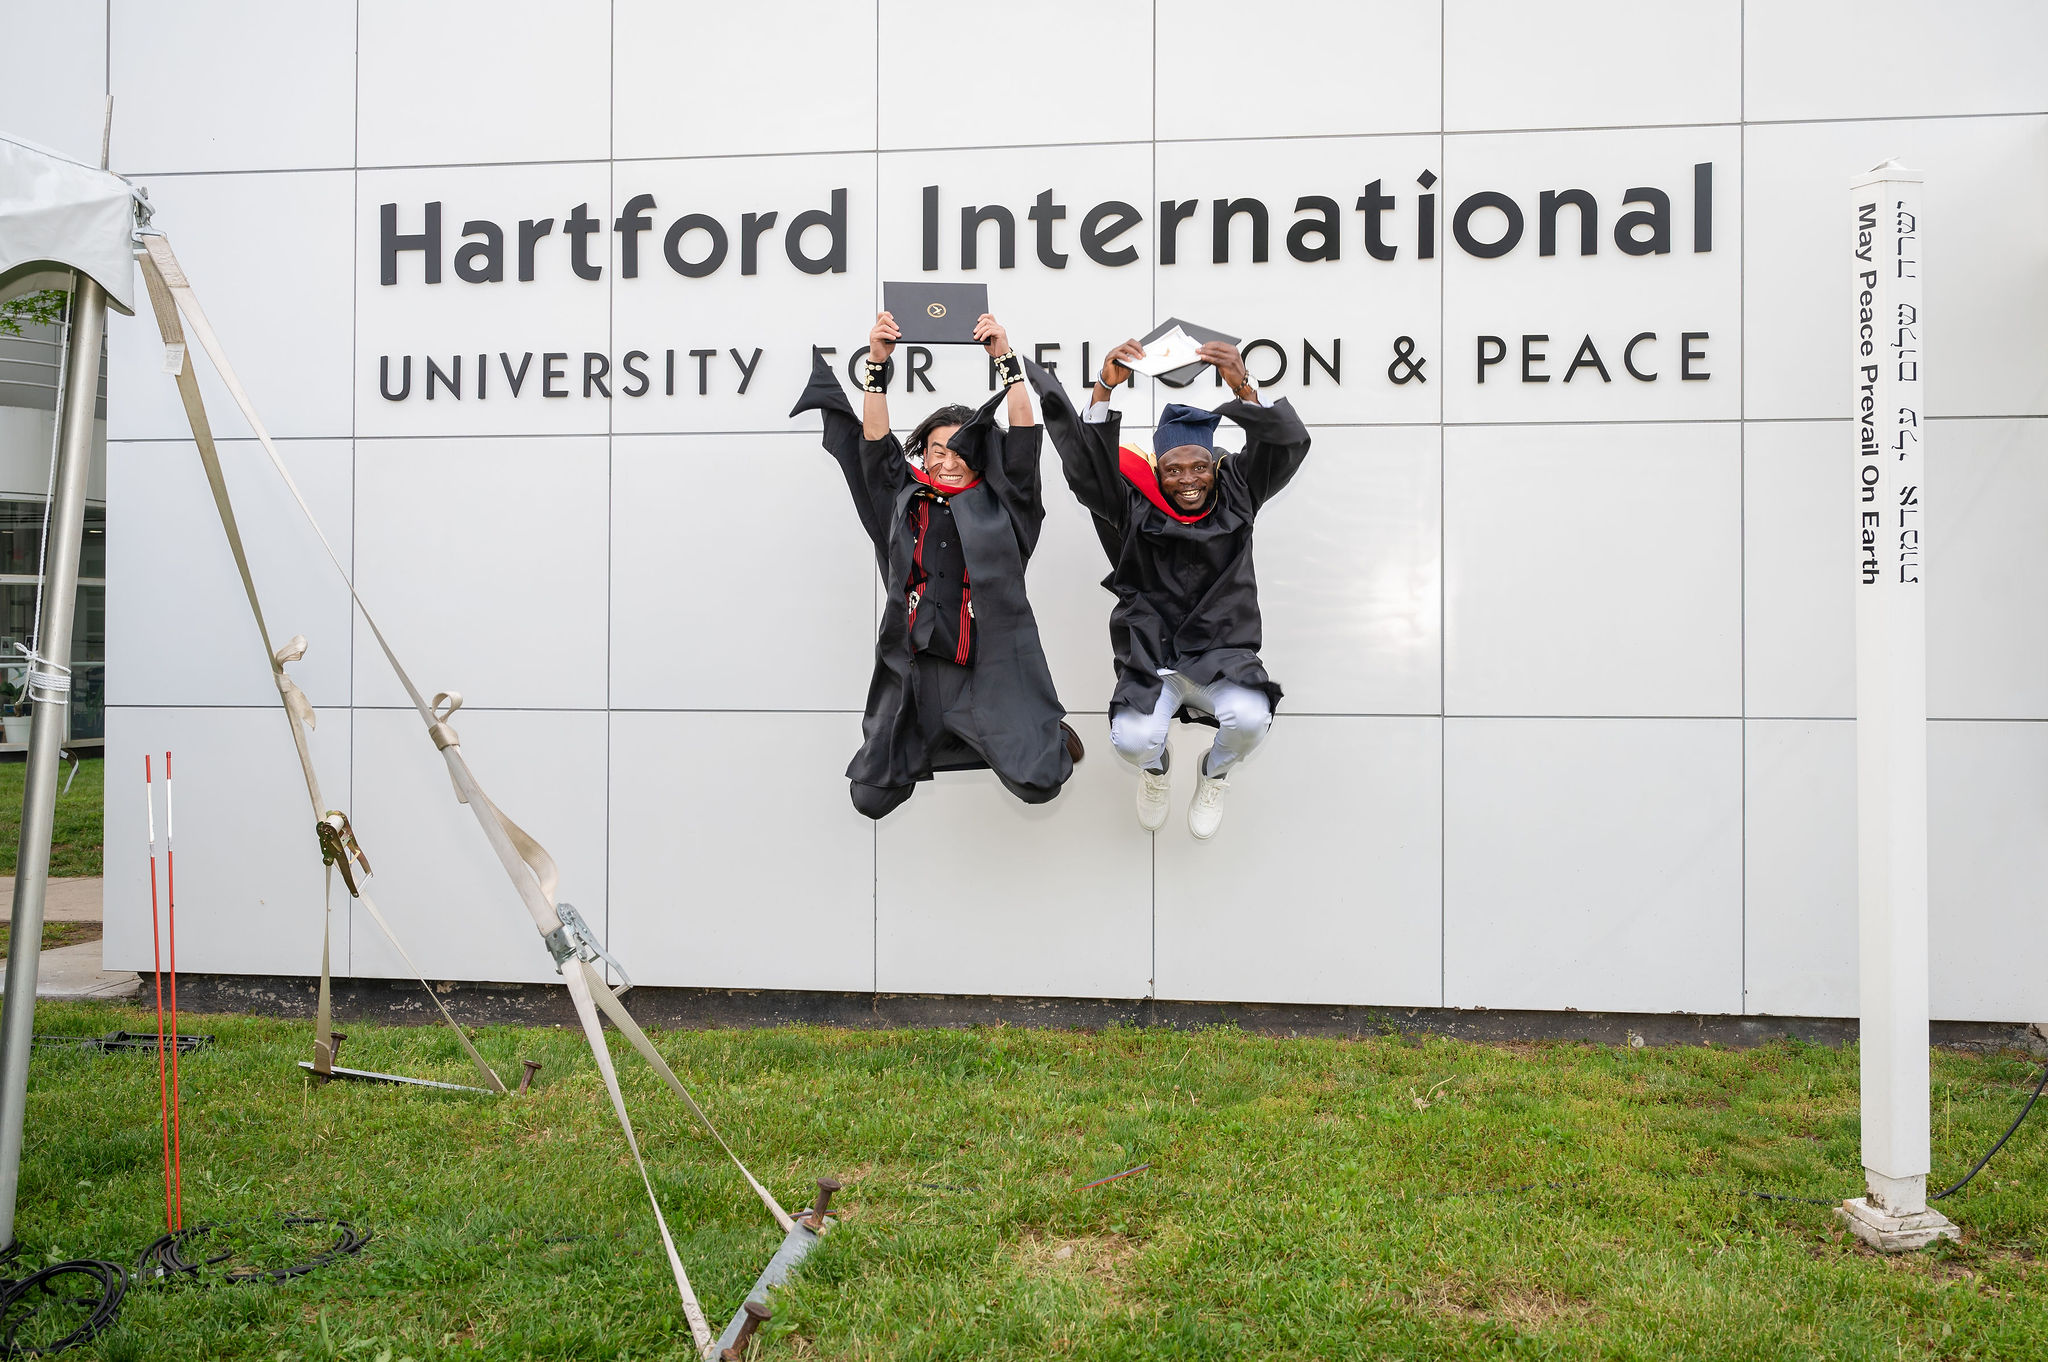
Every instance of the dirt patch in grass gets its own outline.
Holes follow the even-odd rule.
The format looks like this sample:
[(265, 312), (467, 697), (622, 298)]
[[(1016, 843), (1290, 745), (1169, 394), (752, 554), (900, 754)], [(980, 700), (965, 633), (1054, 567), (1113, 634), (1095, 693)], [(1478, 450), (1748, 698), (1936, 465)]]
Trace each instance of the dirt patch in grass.
[(1490, 1294), (1486, 1309), (1489, 1317), (1511, 1325), (1519, 1332), (1534, 1332), (1560, 1320), (1592, 1319), (1596, 1313), (1590, 1302), (1574, 1299), (1542, 1288), (1514, 1286), (1496, 1290)]
[[(45, 922), (43, 926), (41, 951), (102, 939), (103, 924), (96, 922)], [(0, 922), (0, 959), (6, 959), (11, 941), (11, 926)]]
[(1598, 1318), (1592, 1303), (1526, 1283), (1499, 1284), (1481, 1290), (1459, 1277), (1430, 1279), (1412, 1293), (1413, 1302), (1422, 1313), (1480, 1324), (1502, 1324), (1520, 1333), (1535, 1333), (1561, 1320), (1586, 1320)]
[(1458, 1279), (1430, 1278), (1408, 1290), (1414, 1308), (1420, 1313), (1478, 1321), (1484, 1320), (1484, 1311), (1473, 1301), (1470, 1284)]
[(1894, 1273), (1918, 1277), (1944, 1287), (1970, 1285), (1988, 1294), (1996, 1294), (1998, 1285), (1988, 1280), (1989, 1275), (2000, 1270), (2013, 1274), (2024, 1282), (2039, 1260), (2024, 1247), (1975, 1244), (1965, 1245), (1945, 1244), (1917, 1254), (1871, 1254)]
[[(842, 1190), (834, 1195), (833, 1209), (837, 1209), (841, 1199), (857, 1194), (858, 1187), (861, 1182), (873, 1176), (877, 1165), (873, 1160), (867, 1160), (828, 1174), (840, 1182)], [(812, 1174), (811, 1184), (814, 1189), (817, 1177), (825, 1174)]]
[(1066, 1274), (1087, 1276), (1103, 1284), (1114, 1295), (1121, 1285), (1125, 1272), (1138, 1253), (1137, 1241), (1118, 1234), (1058, 1237), (1033, 1230), (1027, 1232), (1020, 1245), (1020, 1255), (1027, 1270), (1040, 1275)]

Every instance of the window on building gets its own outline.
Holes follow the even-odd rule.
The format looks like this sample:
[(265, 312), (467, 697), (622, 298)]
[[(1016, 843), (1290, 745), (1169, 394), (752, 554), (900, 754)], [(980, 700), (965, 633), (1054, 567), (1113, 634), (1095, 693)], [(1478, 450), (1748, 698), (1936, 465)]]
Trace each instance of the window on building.
[[(23, 689), (27, 669), (15, 644), (26, 646), (34, 629), (43, 529), (44, 503), (30, 500), (0, 500), (0, 655), (0, 694), (10, 715), (29, 713)], [(104, 737), (106, 520), (104, 507), (86, 507), (71, 661), (73, 676), (69, 738), (96, 739)]]

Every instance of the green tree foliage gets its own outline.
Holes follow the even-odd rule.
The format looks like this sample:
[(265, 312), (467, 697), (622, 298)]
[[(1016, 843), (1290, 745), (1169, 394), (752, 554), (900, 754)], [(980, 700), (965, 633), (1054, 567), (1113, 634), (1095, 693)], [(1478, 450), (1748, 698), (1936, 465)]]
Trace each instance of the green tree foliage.
[(68, 297), (62, 290), (46, 290), (25, 295), (0, 303), (0, 335), (20, 336), (25, 326), (58, 325), (63, 319)]

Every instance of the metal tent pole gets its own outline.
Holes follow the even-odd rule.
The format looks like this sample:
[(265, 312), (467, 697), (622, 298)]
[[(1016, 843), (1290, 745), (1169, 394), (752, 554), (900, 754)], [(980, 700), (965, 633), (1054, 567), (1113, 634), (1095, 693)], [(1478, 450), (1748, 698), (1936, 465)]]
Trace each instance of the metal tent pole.
[[(0, 1009), (0, 1248), (12, 1244), (34, 1019), (33, 1015), (61, 750), (68, 735), (69, 690), (31, 684), (32, 721), (21, 819), (10, 948), (6, 964), (4, 1009)], [(67, 668), (70, 662), (85, 500), (91, 461), (107, 295), (96, 281), (76, 274), (66, 384), (59, 403), (60, 432), (54, 502), (50, 510), (41, 637), (37, 645), (42, 655)], [(48, 667), (31, 662), (31, 682)]]

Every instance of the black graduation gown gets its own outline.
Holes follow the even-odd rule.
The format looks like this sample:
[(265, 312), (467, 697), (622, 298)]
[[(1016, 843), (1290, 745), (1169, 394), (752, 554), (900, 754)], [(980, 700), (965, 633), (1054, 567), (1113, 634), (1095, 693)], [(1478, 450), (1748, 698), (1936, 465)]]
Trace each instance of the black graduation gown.
[[(1147, 715), (1156, 707), (1162, 684), (1158, 671), (1169, 668), (1204, 686), (1220, 678), (1265, 692), (1277, 710), (1282, 688), (1267, 675), (1260, 657), (1262, 626), (1253, 561), (1253, 523), (1261, 506), (1288, 484), (1307, 455), (1310, 435), (1286, 398), (1271, 407), (1234, 400), (1217, 409), (1247, 435), (1244, 451), (1220, 457), (1210, 509), (1193, 519), (1168, 508), (1151, 465), (1136, 455), (1121, 456), (1120, 415), (1113, 410), (1102, 424), (1083, 422), (1055, 378), (1027, 360), (1026, 372), (1039, 394), (1045, 424), (1074, 495), (1089, 512), (1112, 569), (1102, 584), (1117, 598), (1109, 626), (1118, 676), (1109, 711), (1125, 705)], [(1182, 710), (1178, 718), (1214, 722)]]
[(827, 362), (816, 356), (811, 381), (790, 415), (816, 409), (823, 417), (823, 444), (841, 468), (863, 527), (874, 544), (876, 564), (887, 592), (863, 726), (863, 743), (846, 770), (850, 781), (890, 789), (929, 779), (935, 769), (991, 768), (1011, 783), (1057, 789), (1073, 770), (1059, 722), (1066, 716), (1056, 694), (1025, 588), (1025, 566), (1035, 547), (1045, 518), (1040, 473), (1041, 428), (1000, 429), (993, 418), (1006, 395), (1000, 391), (948, 442), (982, 475), (979, 484), (949, 498), (965, 555), (975, 614), (973, 714), (985, 761), (955, 753), (936, 768), (916, 714), (916, 664), (909, 637), (907, 595), (914, 546), (907, 525), (907, 507), (920, 482), (897, 437), (865, 441), (861, 424)]

